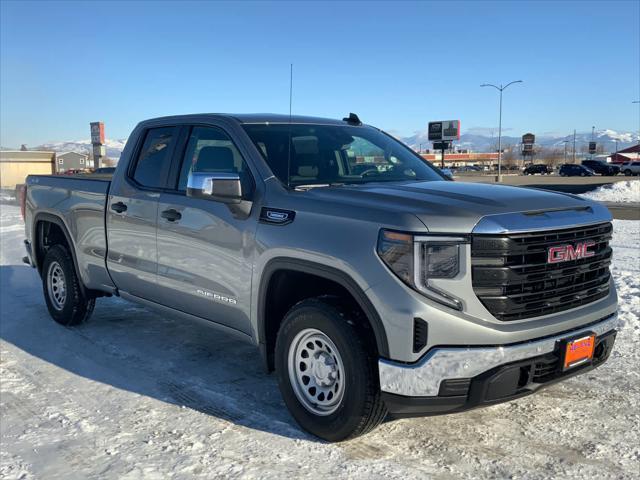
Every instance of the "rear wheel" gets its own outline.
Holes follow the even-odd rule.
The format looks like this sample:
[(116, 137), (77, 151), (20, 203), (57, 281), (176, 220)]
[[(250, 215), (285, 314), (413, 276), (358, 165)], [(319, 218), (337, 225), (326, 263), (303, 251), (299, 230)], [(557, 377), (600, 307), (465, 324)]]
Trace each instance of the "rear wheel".
[(625, 170), (624, 174), (626, 175), (624, 176), (630, 176), (632, 175), (632, 171), (630, 169), (626, 169), (628, 170)]
[(327, 296), (300, 302), (289, 311), (284, 319), (277, 337), (275, 356), (277, 377), (284, 401), (293, 416), (303, 429), (327, 441), (340, 441), (367, 433), (383, 421), (387, 413), (379, 388), (377, 364), (378, 359), (374, 348), (360, 329), (355, 327), (359, 320)]
[(86, 297), (81, 289), (80, 282), (75, 270), (73, 260), (67, 248), (61, 245), (55, 245), (48, 250), (44, 259), (42, 273), (43, 289), (47, 307), (52, 318), (57, 322), (66, 326), (78, 325), (88, 320), (95, 306), (95, 299)]

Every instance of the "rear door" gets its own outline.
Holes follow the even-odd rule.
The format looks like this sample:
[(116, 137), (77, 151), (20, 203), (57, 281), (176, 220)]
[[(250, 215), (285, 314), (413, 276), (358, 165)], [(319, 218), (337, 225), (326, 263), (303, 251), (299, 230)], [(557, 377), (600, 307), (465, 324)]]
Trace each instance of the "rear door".
[(108, 245), (107, 265), (113, 280), (118, 289), (144, 299), (158, 301), (157, 282), (157, 216), (160, 193), (165, 186), (173, 152), (176, 144), (179, 128), (170, 126), (149, 129), (142, 134), (144, 139), (132, 159), (130, 167), (123, 180), (115, 183), (110, 194), (106, 214)]
[(174, 189), (161, 192), (158, 211), (158, 290), (163, 302), (170, 302), (169, 306), (190, 314), (223, 324), (246, 333), (250, 333), (250, 300), (252, 267), (255, 256), (255, 236), (258, 220), (258, 208), (252, 207), (243, 213), (236, 210), (234, 206), (208, 199), (187, 197), (186, 189), (189, 172), (226, 173), (236, 173), (240, 176), (248, 205), (254, 199), (255, 181), (247, 163), (229, 135), (221, 128), (214, 126), (196, 126), (189, 127), (182, 150), (173, 167)]

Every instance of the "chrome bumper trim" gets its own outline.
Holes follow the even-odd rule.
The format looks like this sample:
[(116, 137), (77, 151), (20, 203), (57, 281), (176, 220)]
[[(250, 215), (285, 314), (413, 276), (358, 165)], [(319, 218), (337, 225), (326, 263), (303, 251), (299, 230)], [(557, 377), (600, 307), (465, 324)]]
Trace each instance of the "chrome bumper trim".
[(557, 342), (569, 336), (578, 335), (584, 332), (592, 332), (601, 335), (617, 328), (619, 322), (617, 312), (598, 323), (583, 327), (555, 336), (516, 345), (492, 347), (446, 348), (437, 348), (431, 351), (416, 364), (407, 365), (379, 358), (379, 372), (381, 391), (404, 396), (430, 397), (438, 395), (441, 382), (446, 379), (471, 378), (493, 368), (512, 362), (542, 355), (554, 351)]

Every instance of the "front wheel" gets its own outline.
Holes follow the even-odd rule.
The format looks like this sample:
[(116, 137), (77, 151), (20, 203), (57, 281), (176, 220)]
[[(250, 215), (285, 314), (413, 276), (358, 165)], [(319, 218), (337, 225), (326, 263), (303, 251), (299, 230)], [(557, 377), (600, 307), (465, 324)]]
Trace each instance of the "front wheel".
[(378, 359), (373, 345), (356, 325), (361, 319), (345, 310), (329, 297), (303, 300), (292, 308), (284, 319), (277, 337), (275, 353), (276, 373), (283, 398), (292, 415), (302, 428), (316, 436), (329, 441), (340, 441), (364, 434), (372, 430), (384, 420), (387, 410), (380, 393), (377, 364)]
[(625, 170), (624, 174), (626, 175), (624, 176), (630, 176), (632, 175), (632, 171), (630, 169), (626, 169), (628, 170)]
[(95, 299), (86, 297), (81, 288), (79, 279), (76, 273), (72, 257), (67, 249), (61, 245), (55, 245), (48, 250), (44, 259), (42, 271), (43, 290), (47, 307), (51, 316), (56, 322), (66, 326), (78, 325), (88, 320), (95, 306)]

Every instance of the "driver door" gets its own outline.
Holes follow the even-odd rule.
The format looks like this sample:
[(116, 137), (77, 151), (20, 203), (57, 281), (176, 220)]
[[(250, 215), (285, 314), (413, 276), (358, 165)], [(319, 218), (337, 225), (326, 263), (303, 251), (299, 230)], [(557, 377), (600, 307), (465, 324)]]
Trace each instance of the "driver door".
[(228, 134), (220, 128), (212, 126), (194, 126), (189, 128), (184, 155), (176, 164), (177, 170), (175, 189), (163, 191), (160, 196), (157, 216), (158, 228), (157, 240), (158, 250), (158, 291), (161, 298), (170, 299), (170, 306), (184, 312), (225, 325), (245, 333), (250, 333), (250, 302), (252, 267), (255, 255), (255, 236), (258, 220), (255, 211), (239, 212), (230, 205), (207, 198), (199, 198), (186, 195), (188, 178), (191, 172), (226, 175), (239, 174), (247, 200), (251, 200), (253, 188), (253, 178), (245, 161)]

